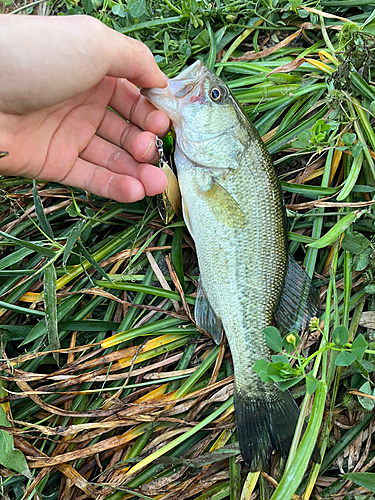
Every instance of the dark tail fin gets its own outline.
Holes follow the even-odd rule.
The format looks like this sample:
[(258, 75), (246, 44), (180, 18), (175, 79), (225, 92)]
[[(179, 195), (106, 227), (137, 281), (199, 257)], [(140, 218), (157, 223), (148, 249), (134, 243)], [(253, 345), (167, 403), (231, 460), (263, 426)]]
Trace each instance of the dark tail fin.
[(273, 450), (277, 451), (280, 456), (287, 457), (293, 437), (299, 415), (299, 409), (289, 391), (280, 391), (275, 388), (277, 392), (276, 396), (268, 400), (265, 392), (263, 399), (251, 396), (244, 396), (236, 392), (235, 397), (235, 411), (239, 443), (242, 456), (246, 464), (252, 472), (260, 470), (266, 466)]

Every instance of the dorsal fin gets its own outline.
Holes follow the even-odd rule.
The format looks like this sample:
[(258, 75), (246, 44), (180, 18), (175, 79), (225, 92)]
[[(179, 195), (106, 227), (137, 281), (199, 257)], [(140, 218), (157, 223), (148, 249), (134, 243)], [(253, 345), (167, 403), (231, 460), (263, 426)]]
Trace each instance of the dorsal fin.
[(274, 315), (276, 321), (281, 328), (290, 331), (294, 329), (299, 330), (304, 330), (308, 325), (311, 318), (318, 315), (319, 309), (319, 296), (313, 285), (311, 280), (296, 261), (293, 256), (289, 254), (287, 270), (284, 286), (277, 308)]

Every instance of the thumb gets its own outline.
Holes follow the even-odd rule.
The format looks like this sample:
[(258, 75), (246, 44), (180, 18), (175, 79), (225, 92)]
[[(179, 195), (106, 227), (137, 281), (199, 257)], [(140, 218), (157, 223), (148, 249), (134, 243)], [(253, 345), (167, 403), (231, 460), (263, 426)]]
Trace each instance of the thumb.
[(151, 87), (158, 87), (162, 88), (166, 87), (168, 80), (166, 76), (159, 68), (151, 52), (146, 45), (139, 41), (119, 33), (106, 27), (108, 37), (107, 46), (110, 52), (110, 58), (109, 56), (110, 66), (108, 72), (109, 76), (120, 78), (125, 78), (140, 87), (150, 88)]

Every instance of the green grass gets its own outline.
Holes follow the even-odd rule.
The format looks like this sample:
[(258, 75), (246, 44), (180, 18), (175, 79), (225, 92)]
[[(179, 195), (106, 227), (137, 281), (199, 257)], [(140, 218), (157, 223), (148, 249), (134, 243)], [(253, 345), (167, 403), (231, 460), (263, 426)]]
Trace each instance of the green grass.
[[(250, 475), (239, 458), (232, 401), (233, 374), (228, 346), (217, 346), (193, 327), (170, 277), (166, 276), (172, 291), (161, 287), (145, 253), (148, 248), (163, 270), (168, 253), (185, 290), (187, 308), (195, 303), (197, 268), (189, 234), (181, 220), (165, 227), (158, 216), (155, 199), (126, 205), (92, 196), (90, 201), (78, 190), (51, 191), (60, 186), (50, 183), (31, 188), (29, 180), (0, 178), (2, 230), (0, 234), (0, 325), (2, 352), (0, 388), (1, 408), (8, 415), (15, 446), (27, 457), (28, 473), (21, 454), (13, 463), (5, 452), (0, 450), (0, 496), (14, 500), (37, 498), (186, 499), (277, 500), (335, 498), (366, 500), (374, 489), (375, 460), (371, 436), (374, 402), (374, 322), (368, 325), (361, 313), (375, 311), (375, 269), (374, 252), (375, 134), (373, 129), (375, 109), (375, 18), (371, 1), (331, 1), (301, 5), (300, 1), (212, 2), (189, 0), (170, 2), (87, 0), (78, 2), (50, 2), (51, 13), (89, 13), (113, 28), (146, 42), (169, 77), (178, 74), (185, 65), (200, 57), (225, 80), (264, 138), (282, 178), (288, 212), (290, 251), (303, 265), (322, 295), (322, 314), (311, 333), (302, 335), (292, 367), (302, 372), (292, 390), (302, 415), (287, 463), (275, 459), (271, 470)], [(250, 62), (230, 60), (248, 51), (272, 47), (294, 32), (302, 22), (310, 23), (298, 41)], [(303, 9), (303, 5), (351, 20), (350, 24)], [(308, 461), (317, 440), (322, 452), (322, 464)], [(299, 443), (303, 417), (307, 417), (308, 431)], [(17, 220), (33, 204), (36, 212)], [(295, 58), (305, 58), (302, 64), (289, 69)], [(286, 72), (268, 74), (283, 66)], [(172, 300), (181, 306), (176, 314)], [(291, 382), (284, 372), (282, 382)]]

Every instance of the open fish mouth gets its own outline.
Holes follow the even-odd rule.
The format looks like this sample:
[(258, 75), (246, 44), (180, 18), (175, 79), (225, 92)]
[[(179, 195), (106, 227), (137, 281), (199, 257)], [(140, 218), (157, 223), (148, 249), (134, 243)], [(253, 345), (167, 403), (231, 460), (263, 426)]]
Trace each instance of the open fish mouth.
[(208, 70), (199, 59), (177, 76), (169, 80), (166, 88), (142, 88), (141, 92), (155, 107), (164, 112), (175, 122), (179, 124), (181, 120), (179, 109), (180, 104), (183, 105), (184, 98), (189, 98), (190, 94), (199, 93), (202, 91), (200, 83)]

